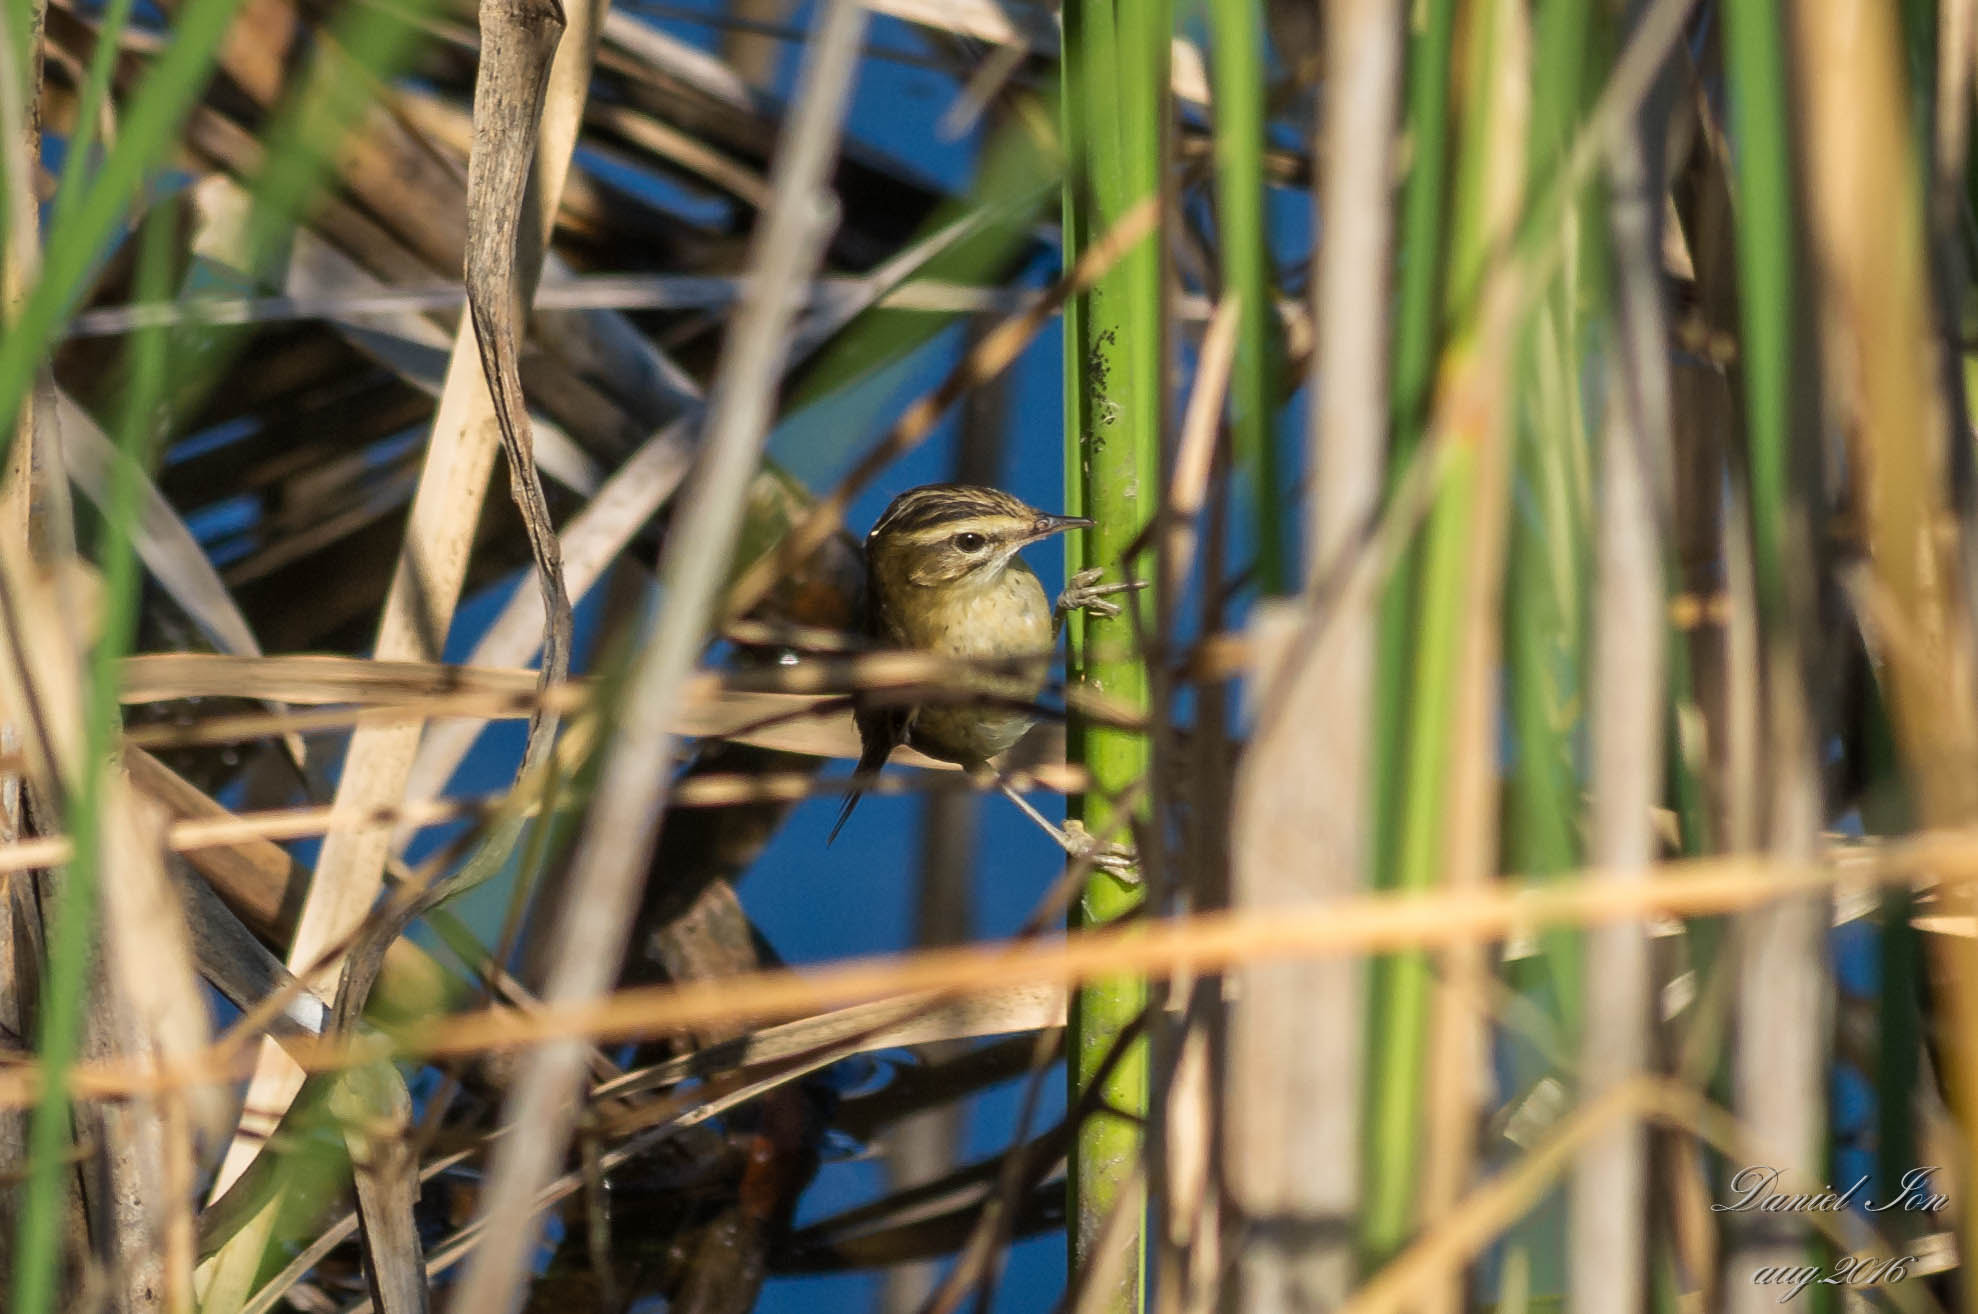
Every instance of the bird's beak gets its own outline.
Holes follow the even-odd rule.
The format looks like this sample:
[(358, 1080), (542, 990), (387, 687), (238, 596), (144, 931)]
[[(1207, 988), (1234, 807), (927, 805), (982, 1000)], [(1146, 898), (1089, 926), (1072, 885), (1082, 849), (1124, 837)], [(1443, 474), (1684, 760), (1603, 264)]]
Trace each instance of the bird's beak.
[(1095, 522), (1089, 518), (1048, 515), (1039, 515), (1033, 523), (1031, 529), (1024, 539), (1026, 543), (1035, 542), (1059, 533), (1078, 528), (1094, 528)]

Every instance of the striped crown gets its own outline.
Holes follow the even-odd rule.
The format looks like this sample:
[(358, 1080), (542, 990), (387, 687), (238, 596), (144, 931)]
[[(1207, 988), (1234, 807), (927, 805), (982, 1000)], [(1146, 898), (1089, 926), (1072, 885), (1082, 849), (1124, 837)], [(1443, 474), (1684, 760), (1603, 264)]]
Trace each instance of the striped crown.
[(991, 487), (960, 484), (934, 484), (914, 488), (896, 497), (872, 528), (867, 542), (883, 537), (911, 541), (929, 536), (929, 531), (948, 531), (972, 522), (1031, 522), (1042, 514), (1016, 497)]

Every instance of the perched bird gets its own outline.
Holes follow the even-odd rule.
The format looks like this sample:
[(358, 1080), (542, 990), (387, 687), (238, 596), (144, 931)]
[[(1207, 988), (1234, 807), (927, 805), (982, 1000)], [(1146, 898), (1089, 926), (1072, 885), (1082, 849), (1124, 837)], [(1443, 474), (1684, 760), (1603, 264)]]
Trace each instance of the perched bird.
[[(864, 540), (867, 575), (864, 630), (882, 645), (968, 660), (1007, 664), (967, 676), (961, 688), (980, 697), (905, 706), (862, 695), (854, 700), (862, 747), (856, 778), (869, 781), (900, 743), (978, 773), (993, 771), (989, 761), (1013, 747), (1035, 723), (1028, 707), (1047, 683), (1050, 657), (1066, 611), (1080, 607), (1108, 617), (1120, 611), (1106, 596), (1142, 586), (1137, 582), (1100, 585), (1101, 568), (1075, 574), (1054, 608), (1033, 571), (1017, 554), (1024, 547), (1065, 531), (1094, 526), (1090, 519), (1046, 514), (993, 487), (938, 483), (909, 490), (894, 500)], [(1112, 868), (1124, 865), (1052, 825), (1004, 782), (1004, 792), (1075, 855), (1096, 857)], [(857, 789), (847, 799), (830, 834), (834, 840), (862, 795)]]

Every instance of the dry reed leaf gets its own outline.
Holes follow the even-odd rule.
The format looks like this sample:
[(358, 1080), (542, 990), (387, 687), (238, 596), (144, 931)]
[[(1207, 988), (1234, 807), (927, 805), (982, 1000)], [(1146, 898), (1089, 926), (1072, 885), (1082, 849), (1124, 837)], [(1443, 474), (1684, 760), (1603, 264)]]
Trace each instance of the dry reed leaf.
[[(502, 379), (504, 363), (495, 359), (492, 380), (480, 350), (469, 350), (469, 335), (489, 353), (501, 351), (487, 336), (496, 329), (495, 319), (463, 325), (456, 341), (429, 451), (375, 650), (380, 659), (430, 656), (442, 642), (460, 589), (497, 438), (505, 429), (526, 514), (540, 512), (531, 522), (532, 545), (540, 563), (554, 564), (556, 544), (521, 435), (520, 382)], [(573, 141), (576, 123), (567, 121), (542, 147), (543, 169), (550, 170), (522, 267), (510, 282), (523, 181), (534, 138), (546, 66), (524, 87), (494, 87), (495, 94), (522, 91), (519, 149), (484, 157), (483, 183), (476, 184), (470, 163), (470, 187), (477, 205), (486, 205), (489, 194), (475, 188), (501, 182), (484, 167), (492, 163), (512, 184), (513, 211), (492, 229), (469, 214), (471, 300), (483, 301), (482, 316), (511, 317), (533, 284)], [(325, 845), (289, 963), (313, 961), (349, 934), (376, 897), (391, 840), (387, 828), (365, 827), (332, 831)], [(411, 724), (360, 728), (351, 741), (337, 799), (363, 816), (400, 799), (420, 728)], [(538, 61), (546, 65), (562, 16), (543, 11), (556, 22)], [(559, 567), (543, 572), (553, 598), (561, 596)], [(579, 89), (588, 81), (588, 53), (583, 49), (575, 77)], [(503, 46), (498, 38), (490, 44), (498, 59)]]
[[(995, 217), (994, 204), (973, 207), (949, 223), (892, 254), (862, 276), (854, 279), (814, 279), (810, 285), (811, 305), (794, 334), (783, 371), (786, 377), (865, 311), (888, 301), (936, 258), (979, 231)], [(1041, 302), (1043, 298), (1032, 298), (1014, 308), (1015, 314)]]
[[(136, 520), (128, 528), (134, 550), (153, 577), (222, 652), (240, 656), (260, 656), (261, 650), (253, 631), (202, 547), (147, 473), (137, 471), (140, 487)], [(66, 392), (52, 388), (53, 422), (60, 436), (62, 460), (70, 478), (100, 509), (108, 495), (112, 468), (125, 459), (91, 418)], [(289, 734), (284, 745), (294, 763), (306, 764), (306, 748), (299, 736)]]
[[(366, 316), (361, 321), (330, 315), (340, 335), (407, 383), (436, 398), (442, 395), (451, 339), (413, 306), (385, 316)], [(287, 294), (306, 302), (390, 295), (390, 286), (310, 229), (300, 229), (291, 244), (284, 285)], [(601, 476), (596, 464), (560, 424), (544, 416), (532, 415), (538, 468), (564, 486), (585, 494), (596, 488)], [(207, 181), (240, 191), (231, 180), (218, 178)], [(465, 296), (457, 286), (450, 293), (455, 304)]]
[[(581, 599), (602, 576), (606, 567), (670, 497), (691, 464), (686, 420), (664, 429), (647, 441), (608, 478), (589, 504), (567, 523), (562, 540), (570, 592)], [(476, 666), (503, 666), (527, 662), (541, 644), (544, 616), (539, 595), (519, 587), (482, 635), (468, 661)], [(424, 738), (407, 779), (406, 797), (419, 800), (439, 795), (480, 732), (478, 722), (448, 721), (435, 724)]]
[(757, 171), (729, 157), (693, 135), (629, 106), (593, 103), (586, 114), (590, 122), (660, 159), (668, 162), (758, 209), (766, 207), (769, 197), (767, 180)]
[(673, 36), (654, 25), (619, 10), (608, 13), (602, 27), (604, 39), (612, 47), (653, 68), (696, 88), (710, 99), (733, 110), (751, 113), (757, 109), (757, 98), (747, 81), (717, 57)]
[[(257, 834), (246, 816), (235, 814), (143, 750), (126, 746), (121, 760), (135, 789), (162, 806), (173, 820), (166, 843), (181, 854), (233, 912), (264, 941), (284, 944), (292, 933), (301, 895), (303, 874), (290, 856), (269, 838), (321, 832), (264, 828)], [(421, 1006), (443, 1005), (454, 994), (453, 977), (418, 944), (402, 939), (390, 948), (378, 992), (384, 1001), (418, 1001)]]
[[(528, 318), (529, 337), (538, 345), (549, 347), (578, 377), (608, 381), (611, 396), (645, 424), (662, 424), (693, 408), (701, 397), (698, 383), (645, 337), (623, 315), (609, 312), (638, 308), (619, 300), (570, 294), (599, 276), (579, 277), (553, 247), (544, 253), (541, 281)], [(399, 87), (390, 93), (395, 109), (429, 137), (466, 159), (473, 137), (472, 115), (448, 100), (415, 87)], [(465, 291), (460, 285), (440, 284), (409, 294), (397, 289), (373, 294), (381, 307), (403, 297), (403, 309), (450, 308), (464, 301)], [(565, 181), (563, 223), (570, 223), (573, 192), (595, 185), (573, 166)], [(607, 287), (622, 276), (604, 275), (602, 280)]]
[[(1796, 5), (1788, 32), (1801, 67), (1821, 70), (1795, 87), (1811, 267), (1816, 270), (1827, 411), (1845, 437), (1858, 534), (1873, 578), (1882, 601), (1878, 674), (1909, 794), (1905, 804), (1925, 826), (1964, 825), (1978, 818), (1978, 649), (1970, 626), (1972, 509), (1950, 454), (1969, 440), (1967, 402), (1944, 384), (1955, 363), (1943, 357), (1941, 260), (1949, 245), (1932, 250), (1909, 91), (1910, 46), (1895, 12), (1858, 0)], [(1831, 990), (1823, 941), (1803, 922), (1768, 984), (1776, 1025), (1739, 1019), (1739, 1112), (1760, 1127), (1767, 1162), (1806, 1168), (1822, 1133), (1828, 1041), (1818, 992)], [(1934, 936), (1925, 970), (1943, 1035), (1969, 1038), (1978, 1028), (1978, 947), (1959, 937)], [(1967, 1127), (1978, 1114), (1978, 1053), (1966, 1039), (1932, 1051), (1952, 1110)], [(1740, 1248), (1725, 1269), (1731, 1278), (1784, 1258), (1791, 1234), (1777, 1234)], [(1808, 728), (1788, 760), (1816, 805), (1822, 731)], [(1953, 1181), (1978, 1179), (1978, 1144), (1967, 1138), (1946, 1168)], [(1942, 913), (1970, 913), (1971, 892), (1945, 891)], [(1798, 578), (1814, 579), (1811, 548), (1795, 543)], [(1817, 686), (1797, 696), (1812, 722)], [(1798, 652), (1819, 651), (1809, 637)]]
[[(458, 1015), (401, 1038), (418, 1054), (462, 1054), (578, 1033), (616, 1039), (743, 1021), (758, 1021), (917, 992), (997, 989), (1021, 983), (1084, 981), (1112, 974), (1215, 973), (1233, 965), (1311, 955), (1356, 954), (1499, 940), (1540, 926), (1600, 924), (1657, 914), (1697, 916), (1741, 910), (1799, 892), (1825, 890), (1841, 878), (1837, 869), (1813, 864), (1796, 867), (1754, 857), (1692, 860), (1662, 865), (1647, 879), (1622, 884), (1575, 879), (1529, 885), (1507, 884), (1429, 895), (1363, 894), (1311, 908), (1199, 914), (1040, 942), (976, 945), (792, 971), (776, 971), (692, 986), (627, 990), (595, 1003), (549, 1005), (528, 1020), (490, 1012)], [(1900, 885), (1922, 868), (1963, 884), (1978, 879), (1978, 830), (1920, 835), (1847, 878)], [(324, 1062), (364, 1052), (325, 1050)]]
[(447, 694), (474, 694), (506, 698), (531, 698), (537, 693), (534, 671), (456, 666), (433, 661), (369, 659), (326, 654), (282, 655), (244, 658), (223, 654), (181, 653), (146, 653), (125, 659), (121, 697), (128, 704), (212, 697), (266, 698), (299, 704), (416, 702)]
[(1240, 298), (1231, 292), (1216, 305), (1200, 345), (1194, 381), (1181, 423), (1167, 504), (1170, 515), (1164, 551), (1170, 567), (1162, 589), (1167, 596), (1180, 598), (1187, 570), (1196, 557), (1199, 516), (1204, 505), (1220, 434), (1220, 422), (1240, 324)]
[[(442, 645), (461, 586), (499, 436), (470, 330), (463, 326), (448, 372), (448, 378), (374, 651), (381, 660), (432, 657)], [(325, 842), (287, 961), (292, 969), (321, 961), (333, 946), (346, 942), (376, 900), (389, 852), (390, 833), (386, 828), (359, 826), (332, 831)], [(361, 817), (397, 803), (420, 730), (414, 723), (359, 728), (353, 736), (339, 782), (337, 802)], [(250, 1089), (251, 1107), (271, 1111), (285, 1109), (300, 1086), (300, 1073), (272, 1048), (263, 1051), (268, 1066)], [(224, 1190), (259, 1147), (255, 1138), (238, 1139), (215, 1189)], [(334, 958), (310, 982), (323, 990), (334, 978)], [(265, 1136), (273, 1122), (245, 1130)]]
[[(262, 650), (249, 624), (193, 534), (148, 475), (141, 474), (139, 516), (129, 528), (133, 548), (155, 579), (222, 652), (257, 657)], [(98, 506), (107, 496), (113, 467), (124, 459), (93, 419), (64, 390), (54, 390), (56, 428), (60, 436), (64, 467), (75, 484)]]
[[(375, 648), (380, 660), (430, 658), (442, 644), (465, 571), (499, 437), (469, 329), (464, 325), (454, 353)], [(389, 832), (376, 826), (335, 829), (325, 841), (287, 960), (291, 970), (319, 962), (333, 946), (346, 942), (376, 900), (388, 854)], [(415, 722), (357, 729), (347, 753), (337, 792), (338, 802), (360, 816), (397, 803), (420, 729)], [(250, 1088), (250, 1107), (278, 1116), (299, 1089), (302, 1075), (274, 1048), (263, 1048), (266, 1067)], [(245, 1128), (214, 1187), (220, 1192), (238, 1176), (276, 1120), (272, 1117)], [(326, 992), (334, 978), (333, 958), (309, 983)]]
[(186, 872), (177, 883), (202, 976), (244, 1014), (279, 992), (288, 998), (267, 1024), (271, 1035), (321, 1035), (328, 1028), (330, 1005), (301, 985), (207, 881), (194, 872)]
[[(423, 316), (458, 309), (466, 299), (460, 285), (428, 280), (411, 284), (385, 284), (310, 230), (301, 230), (283, 295), (214, 296), (173, 303), (106, 305), (80, 312), (65, 328), (66, 340), (121, 335), (151, 326), (272, 324), (322, 319), (350, 329), (356, 342), (369, 321), (384, 319), (396, 326), (386, 340), (402, 339), (397, 368), (408, 383), (438, 396), (449, 338)], [(733, 307), (742, 293), (741, 275), (589, 273), (561, 275), (549, 281), (559, 264), (546, 258), (545, 279), (535, 298), (535, 324), (547, 316), (580, 311), (687, 310), (719, 311)], [(945, 315), (985, 313), (1010, 314), (1036, 304), (1044, 294), (1034, 290), (921, 278), (892, 284), (881, 296), (870, 296), (877, 270), (861, 275), (823, 275), (811, 282), (812, 311), (828, 310), (863, 296), (859, 304)], [(1215, 309), (1201, 294), (1177, 294), (1174, 318), (1189, 324), (1205, 324)], [(689, 378), (679, 405), (688, 410), (700, 398)], [(324, 277), (318, 260), (333, 270), (353, 270), (356, 277)], [(968, 230), (965, 219), (926, 240)], [(212, 174), (197, 187), (212, 182), (234, 187), (231, 180)], [(1282, 315), (1296, 311), (1295, 303), (1279, 302)], [(537, 426), (551, 423), (536, 415)]]
[[(125, 660), (122, 698), (127, 704), (207, 697), (262, 698), (303, 705), (352, 703), (385, 708), (401, 706), (409, 717), (511, 717), (526, 714), (535, 699), (535, 677), (525, 670), (415, 662), (388, 662), (331, 655), (284, 655), (247, 659), (218, 654), (141, 654)], [(858, 758), (859, 748), (840, 690), (854, 687), (937, 690), (961, 670), (955, 663), (926, 653), (882, 653), (732, 677), (704, 671), (688, 682), (673, 732), (685, 738), (719, 737), (821, 757)], [(231, 737), (352, 723), (354, 710), (312, 720), (303, 715), (227, 717)], [(1006, 761), (1019, 769), (1063, 763), (1063, 727), (1041, 723)], [(584, 704), (591, 685), (573, 681), (548, 694), (561, 707), (571, 711)], [(132, 741), (193, 741), (196, 737), (171, 726), (133, 731)], [(729, 681), (770, 681), (789, 689), (829, 689), (828, 694), (723, 688)], [(903, 747), (893, 759), (903, 764), (945, 770), (959, 769)]]
[[(852, 1006), (756, 1031), (594, 1087), (593, 1099), (611, 1098), (674, 1085), (690, 1078), (710, 1076), (829, 1048), (828, 1063), (852, 1054), (1064, 1026), (1067, 994), (1062, 987), (1049, 984), (1028, 984), (958, 996), (931, 995)], [(855, 1039), (856, 1049), (836, 1048)]]
[[(165, 810), (138, 794), (125, 774), (114, 769), (106, 796), (108, 828), (104, 838), (104, 954), (161, 1061), (169, 1063), (194, 1053), (206, 1044), (211, 1031), (206, 999), (198, 984), (191, 939), (177, 892), (163, 865)], [(194, 1092), (189, 1112), (202, 1137), (217, 1137), (226, 1121), (225, 1098), (217, 1091)]]

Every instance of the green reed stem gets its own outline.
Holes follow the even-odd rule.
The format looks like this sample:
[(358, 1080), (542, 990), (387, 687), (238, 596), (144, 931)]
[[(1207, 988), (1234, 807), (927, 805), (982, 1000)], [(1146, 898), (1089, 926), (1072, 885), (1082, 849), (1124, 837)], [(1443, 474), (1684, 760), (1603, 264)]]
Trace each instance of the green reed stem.
[(1282, 594), (1288, 587), (1280, 476), (1274, 436), (1274, 317), (1264, 202), (1263, 149), (1266, 129), (1262, 15), (1256, 0), (1211, 0), (1212, 43), (1219, 255), (1222, 261), (1225, 291), (1240, 297), (1238, 343), (1229, 386), (1231, 421), (1238, 460), (1249, 475), (1256, 518), (1258, 584), (1267, 594)]
[[(1159, 508), (1166, 349), (1161, 238), (1157, 235), (1141, 243), (1066, 311), (1067, 500), (1072, 512), (1093, 517), (1098, 527), (1067, 544), (1068, 569), (1097, 564), (1144, 580), (1153, 578), (1150, 553), (1122, 560)], [(1063, 120), (1068, 162), (1063, 223), (1067, 264), (1139, 202), (1160, 192), (1166, 156), (1171, 15), (1167, 0), (1071, 0), (1064, 9)], [(1101, 1079), (1105, 1108), (1082, 1121), (1071, 1157), (1068, 1243), (1074, 1268), (1092, 1264), (1098, 1231), (1130, 1185), (1142, 1153), (1141, 1119), (1149, 1106), (1147, 1056), (1143, 1038)], [(1144, 784), (1152, 758), (1146, 737), (1072, 719), (1067, 754), (1090, 770), (1094, 788), (1074, 805), (1082, 822), (1102, 836), (1124, 827), (1118, 801)], [(1143, 1013), (1149, 995), (1142, 979), (1114, 978), (1088, 984), (1072, 1000), (1067, 1066), (1073, 1104), (1084, 1098), (1121, 1035)], [(1140, 709), (1149, 706), (1148, 673), (1132, 642), (1136, 621), (1125, 614), (1110, 620), (1073, 615), (1069, 627), (1069, 678)], [(1100, 871), (1090, 878), (1073, 913), (1074, 925), (1094, 925), (1118, 919), (1140, 906), (1141, 892)], [(1133, 1314), (1144, 1302), (1145, 1235), (1135, 1227), (1132, 1256), (1101, 1306), (1113, 1314)], [(1134, 599), (1143, 619), (1154, 615), (1153, 601), (1144, 592)]]

